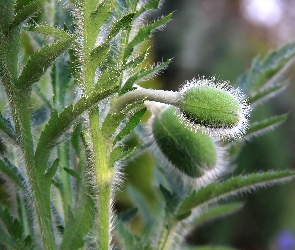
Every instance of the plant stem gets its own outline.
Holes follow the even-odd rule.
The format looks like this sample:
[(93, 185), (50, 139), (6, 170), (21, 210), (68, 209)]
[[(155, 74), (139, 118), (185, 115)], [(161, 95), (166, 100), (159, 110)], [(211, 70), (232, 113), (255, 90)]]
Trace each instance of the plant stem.
[(52, 250), (56, 249), (52, 224), (50, 206), (50, 182), (44, 178), (43, 168), (37, 164), (34, 160), (34, 150), (32, 134), (31, 132), (30, 117), (31, 114), (29, 106), (30, 105), (29, 92), (27, 96), (23, 90), (22, 93), (15, 91), (14, 101), (15, 107), (15, 113), (14, 118), (15, 124), (17, 131), (17, 135), (19, 136), (24, 157), (25, 161), (28, 178), (32, 194), (27, 194), (32, 196), (34, 207), (35, 209), (42, 241), (43, 248)]
[(177, 225), (177, 223), (173, 221), (172, 222), (168, 222), (166, 219), (163, 225), (161, 234), (158, 249), (161, 250), (167, 250), (171, 249), (171, 246), (174, 240), (176, 227)]
[(111, 239), (110, 232), (110, 228), (111, 204), (111, 180), (113, 175), (112, 171), (109, 167), (109, 163), (107, 157), (107, 150), (106, 143), (100, 129), (99, 124), (99, 120), (98, 109), (92, 109), (89, 115), (90, 121), (90, 126), (93, 146), (94, 162), (95, 175), (99, 194), (98, 195), (98, 216), (99, 220), (98, 229), (98, 249), (108, 249)]
[(173, 105), (175, 106), (179, 106), (181, 95), (180, 93), (171, 91), (159, 90), (157, 90), (140, 88), (129, 92), (119, 97), (113, 104), (110, 111), (114, 113), (122, 111), (127, 105), (140, 100), (144, 100), (160, 102)]

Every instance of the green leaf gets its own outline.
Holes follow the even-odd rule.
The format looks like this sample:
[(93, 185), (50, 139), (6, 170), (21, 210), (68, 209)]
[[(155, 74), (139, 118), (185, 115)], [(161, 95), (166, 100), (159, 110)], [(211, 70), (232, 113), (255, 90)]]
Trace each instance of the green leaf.
[(16, 142), (16, 135), (12, 124), (10, 120), (4, 117), (0, 111), (0, 130), (1, 130), (11, 139), (15, 142)]
[(22, 239), (22, 235), (23, 229), (21, 223), (10, 214), (7, 208), (4, 208), (0, 203), (0, 218), (5, 227), (7, 231), (13, 239), (17, 240), (21, 240)]
[(137, 208), (133, 208), (131, 209), (130, 209), (121, 213), (117, 216), (118, 220), (122, 221), (123, 223), (127, 223), (131, 221), (135, 216), (137, 214), (138, 210)]
[(33, 83), (37, 82), (45, 73), (48, 67), (52, 64), (55, 59), (69, 48), (73, 41), (74, 37), (70, 37), (72, 38), (62, 40), (55, 42), (50, 45), (46, 45), (32, 55), (25, 66), (18, 80), (18, 86), (24, 90), (29, 89)]
[(262, 103), (263, 102), (268, 100), (275, 96), (280, 92), (284, 90), (287, 86), (287, 84), (283, 84), (279, 85), (273, 86), (255, 93), (256, 94), (250, 95), (249, 99), (249, 103), (250, 103), (252, 108), (253, 108), (257, 105)]
[(217, 181), (212, 183), (207, 186), (202, 188), (197, 191), (192, 191), (181, 203), (178, 209), (178, 216), (198, 206), (206, 204), (211, 204), (227, 198), (234, 195), (251, 191), (259, 188), (281, 183), (292, 180), (295, 176), (295, 172), (287, 171), (281, 171), (277, 172), (254, 173), (246, 176), (239, 176), (233, 177), (221, 183), (217, 182)]
[(115, 147), (110, 154), (109, 158), (110, 166), (114, 166), (113, 165), (115, 162), (128, 157), (137, 149), (137, 146), (128, 150), (124, 150), (124, 147), (121, 145), (119, 145)]
[(2, 244), (7, 247), (11, 247), (9, 248), (7, 249), (22, 249), (23, 246), (13, 239), (8, 235), (6, 233), (1, 227), (0, 230), (0, 240), (1, 244)]
[(68, 168), (64, 168), (66, 167), (62, 168), (70, 175), (75, 178), (77, 179), (81, 179), (81, 177), (79, 173), (72, 169)]
[(90, 59), (92, 64), (95, 64), (92, 66), (96, 67), (106, 58), (107, 54), (110, 50), (110, 44), (108, 39), (107, 41), (93, 49), (90, 53)]
[(112, 27), (108, 36), (108, 39), (112, 39), (113, 38), (122, 30), (127, 30), (131, 25), (133, 18), (135, 14), (136, 13), (130, 13), (124, 16), (119, 20), (115, 21)]
[(24, 179), (19, 171), (14, 165), (10, 164), (5, 164), (1, 159), (0, 162), (0, 171), (2, 172), (8, 177), (18, 186), (22, 188), (23, 188), (22, 183), (24, 180)]
[(152, 31), (160, 28), (167, 24), (171, 19), (172, 17), (172, 13), (168, 14), (169, 15), (164, 16), (158, 20), (149, 25), (147, 25), (141, 28), (131, 42), (127, 45), (126, 50), (124, 57), (124, 61), (126, 61), (131, 55), (134, 49), (134, 47), (147, 40), (151, 37)]
[(154, 220), (154, 216), (147, 199), (137, 188), (130, 184), (129, 184), (126, 189), (128, 195), (130, 199), (134, 206), (138, 209), (138, 213), (146, 224), (149, 225), (151, 225), (152, 224)]
[(48, 170), (45, 175), (47, 176), (45, 177), (50, 179), (54, 177), (52, 176), (54, 176), (56, 172), (60, 162), (59, 158), (57, 158), (53, 163), (52, 165)]
[(82, 188), (77, 202), (77, 206), (73, 213), (69, 210), (67, 222), (66, 226), (64, 230), (64, 233), (60, 249), (63, 250), (74, 249), (78, 249), (84, 247), (84, 238), (92, 227), (94, 218), (95, 204), (93, 200), (89, 195), (89, 190), (85, 188), (84, 191)]
[(115, 86), (115, 87), (106, 90), (102, 92), (93, 91), (88, 98), (82, 97), (75, 105), (70, 105), (63, 110), (59, 115), (57, 110), (53, 111), (50, 118), (40, 136), (35, 153), (35, 158), (42, 159), (46, 155), (47, 157), (52, 148), (59, 144), (58, 140), (70, 127), (77, 118), (84, 112), (100, 101), (116, 91), (119, 88)]
[(295, 43), (291, 43), (283, 46), (277, 50), (272, 51), (266, 55), (263, 59), (257, 58), (254, 59), (245, 84), (246, 89), (250, 90), (249, 93), (259, 91), (261, 87), (263, 87), (268, 80), (269, 80), (283, 69), (285, 69), (285, 66), (295, 54)]
[(270, 131), (274, 129), (280, 125), (287, 120), (288, 116), (287, 114), (282, 114), (284, 115), (276, 116), (272, 117), (259, 122), (254, 122), (256, 123), (251, 124), (248, 130), (246, 135), (244, 137), (245, 140), (248, 140), (261, 135)]
[(129, 61), (128, 61), (124, 67), (125, 68), (127, 69), (128, 68), (134, 69), (135, 68), (139, 65), (147, 58), (148, 54), (148, 50), (146, 51), (135, 57), (134, 57)]
[(47, 25), (39, 25), (37, 26), (27, 26), (25, 29), (29, 31), (33, 31), (33, 32), (42, 34), (52, 36), (57, 38), (66, 40), (71, 38), (71, 35), (64, 31), (64, 30)]
[(98, 4), (94, 11), (90, 12), (90, 17), (89, 26), (85, 28), (89, 31), (89, 41), (90, 47), (95, 45), (93, 44), (95, 44), (98, 33), (101, 27), (107, 20), (111, 15), (114, 7), (115, 1), (113, 0), (105, 0)]
[(129, 120), (126, 125), (120, 132), (116, 137), (114, 141), (114, 143), (115, 143), (123, 139), (123, 138), (131, 133), (140, 121), (144, 115), (147, 109), (148, 108), (143, 108), (135, 113), (134, 115), (129, 118)]
[(115, 113), (109, 112), (104, 121), (102, 127), (102, 132), (106, 138), (108, 138), (113, 135), (113, 134), (119, 125), (129, 114), (129, 113), (133, 113), (137, 111), (139, 106), (144, 102), (141, 101), (139, 102), (135, 102), (126, 107), (126, 111), (125, 109), (124, 112), (119, 112)]
[(33, 0), (27, 5), (22, 8), (15, 16), (13, 21), (10, 26), (10, 29), (12, 29), (18, 26), (22, 23), (26, 21), (27, 19), (31, 17), (38, 12), (42, 10), (46, 0)]
[(140, 82), (145, 81), (152, 78), (153, 77), (158, 74), (166, 68), (171, 61), (171, 59), (168, 59), (166, 62), (158, 64), (155, 66), (148, 69), (142, 69), (137, 73), (129, 78), (125, 83), (122, 88), (120, 92), (120, 95), (122, 95), (133, 89), (133, 85)]
[(161, 185), (160, 184), (159, 188), (162, 194), (165, 201), (165, 208), (167, 212), (167, 214), (173, 214), (175, 211), (179, 203), (179, 200), (176, 195), (172, 193), (173, 192), (166, 189), (166, 188)]
[(196, 218), (192, 219), (192, 223), (195, 225), (199, 225), (218, 218), (227, 216), (232, 214), (239, 210), (243, 207), (243, 204), (241, 203), (229, 203), (231, 204), (220, 205), (209, 208), (207, 211), (203, 212), (198, 216)]
[(139, 243), (137, 238), (136, 237), (131, 231), (126, 224), (122, 221), (118, 219), (115, 222), (115, 233), (118, 238), (121, 245), (122, 245), (122, 249), (135, 249), (139, 247)]

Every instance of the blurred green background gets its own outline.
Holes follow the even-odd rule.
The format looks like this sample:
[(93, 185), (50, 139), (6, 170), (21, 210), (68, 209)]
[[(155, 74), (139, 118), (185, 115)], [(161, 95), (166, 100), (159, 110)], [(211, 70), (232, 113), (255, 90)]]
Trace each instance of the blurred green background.
[[(154, 34), (151, 55), (154, 61), (160, 61), (173, 58), (172, 62), (167, 70), (156, 79), (159, 88), (176, 90), (185, 80), (190, 80), (194, 77), (202, 76), (209, 77), (213, 76), (221, 80), (229, 80), (234, 84), (237, 77), (250, 67), (253, 57), (257, 55), (264, 55), (269, 50), (295, 40), (295, 1), (287, 0), (166, 0), (163, 4), (161, 12), (156, 13), (154, 17), (174, 11), (173, 19), (164, 30)], [(236, 198), (245, 202), (245, 206), (243, 210), (231, 216), (217, 220), (194, 230), (188, 238), (188, 243), (194, 245), (210, 244), (215, 245), (225, 245), (247, 250), (269, 249), (288, 250), (295, 249), (295, 182), (274, 187)], [(285, 77), (291, 82), (287, 90), (266, 104), (258, 108), (250, 119), (254, 120), (285, 113), (289, 113), (289, 119), (278, 128), (262, 136), (247, 142), (237, 161), (235, 174), (282, 169), (295, 169), (294, 111), (295, 101), (295, 86), (294, 81), (295, 67), (291, 66)], [(142, 191), (151, 202), (155, 198), (151, 186), (153, 161), (147, 154), (126, 167), (126, 187), (130, 183)], [(128, 206), (128, 200), (126, 193), (120, 192), (118, 196), (117, 210), (121, 210)]]
[[(268, 50), (276, 48), (286, 43), (295, 41), (295, 0), (165, 0), (160, 12), (154, 14), (155, 18), (160, 15), (174, 12), (173, 19), (163, 31), (155, 33), (150, 46), (150, 60), (155, 62), (174, 58), (168, 69), (155, 79), (147, 82), (144, 86), (173, 90), (177, 89), (185, 80), (190, 80), (194, 77), (202, 76), (209, 77), (213, 76), (221, 80), (230, 80), (233, 84), (239, 75), (249, 68), (253, 57), (257, 55), (264, 55)], [(236, 198), (245, 202), (245, 208), (234, 215), (214, 221), (192, 231), (187, 240), (189, 244), (196, 245), (210, 244), (215, 245), (226, 245), (245, 250), (263, 250), (267, 249), (282, 250), (295, 250), (295, 181), (289, 183)], [(254, 120), (285, 113), (289, 113), (289, 119), (277, 129), (247, 143), (237, 161), (235, 174), (280, 169), (295, 169), (295, 135), (294, 131), (295, 119), (295, 67), (291, 66), (285, 77), (289, 80), (290, 84), (287, 90), (265, 105), (258, 108), (251, 118)], [(156, 207), (156, 195), (153, 190), (154, 173), (153, 169), (154, 163), (149, 154), (145, 154), (125, 167), (125, 183), (117, 194), (116, 210), (121, 211), (131, 206), (131, 202), (128, 198), (128, 185), (132, 185), (142, 192), (149, 201), (151, 207)], [(13, 202), (8, 196), (4, 189), (0, 188), (0, 200), (8, 205)], [(141, 221), (137, 219), (134, 224), (134, 228), (140, 230), (141, 226)], [(4, 142), (0, 140), (0, 154), (5, 147)], [(0, 186), (5, 186), (4, 180), (0, 179)], [(26, 3), (28, 0), (21, 0), (20, 3)], [(5, 104), (0, 101), (0, 105), (4, 108)], [(33, 53), (27, 50), (27, 54)], [(28, 38), (24, 35), (23, 39)]]

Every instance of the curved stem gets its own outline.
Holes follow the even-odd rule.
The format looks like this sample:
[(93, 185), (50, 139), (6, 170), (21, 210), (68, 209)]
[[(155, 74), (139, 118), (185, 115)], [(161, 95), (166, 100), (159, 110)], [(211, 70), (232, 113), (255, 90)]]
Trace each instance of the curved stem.
[(180, 105), (181, 101), (181, 93), (177, 92), (161, 90), (147, 89), (141, 88), (126, 93), (118, 98), (113, 104), (110, 111), (114, 113), (122, 111), (127, 105), (140, 100), (144, 100), (160, 102), (176, 106), (178, 107)]
[(167, 222), (167, 225), (163, 225), (161, 234), (158, 249), (161, 250), (167, 250), (171, 249), (171, 245), (172, 245), (174, 240), (177, 223), (173, 221), (174, 222)]

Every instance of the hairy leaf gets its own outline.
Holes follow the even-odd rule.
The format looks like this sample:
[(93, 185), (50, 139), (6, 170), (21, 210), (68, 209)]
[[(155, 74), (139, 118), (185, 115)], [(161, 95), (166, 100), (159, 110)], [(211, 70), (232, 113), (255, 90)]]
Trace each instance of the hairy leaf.
[(248, 140), (254, 137), (260, 136), (261, 135), (276, 128), (277, 127), (287, 120), (288, 116), (287, 114), (283, 114), (283, 115), (272, 117), (259, 122), (254, 122), (256, 123), (251, 124), (244, 138), (246, 140)]
[(218, 218), (227, 216), (236, 212), (242, 208), (243, 206), (243, 204), (239, 203), (229, 203), (231, 204), (227, 204), (215, 206), (208, 209), (207, 211), (203, 212), (191, 221), (195, 225), (199, 225)]
[(0, 171), (2, 172), (8, 177), (18, 186), (22, 188), (23, 188), (22, 183), (24, 180), (24, 179), (17, 168), (14, 165), (10, 164), (7, 162), (9, 164), (5, 164), (1, 159), (0, 162)]
[(129, 120), (126, 125), (120, 132), (116, 137), (114, 141), (114, 143), (115, 143), (121, 140), (126, 136), (130, 134), (134, 129), (136, 126), (140, 121), (145, 113), (147, 109), (148, 108), (144, 108), (138, 111), (133, 115), (129, 118)]
[(280, 92), (284, 90), (287, 86), (287, 84), (283, 84), (279, 85), (273, 86), (264, 90), (262, 90), (252, 95), (250, 95), (249, 99), (249, 103), (250, 103), (252, 108), (253, 108), (257, 105), (262, 103), (270, 99), (276, 95)]
[(207, 186), (200, 189), (201, 190), (195, 191), (195, 190), (186, 197), (182, 202), (179, 207), (178, 212), (178, 216), (198, 206), (205, 204), (211, 204), (234, 195), (245, 192), (257, 189), (257, 188), (269, 186), (280, 183), (285, 183), (283, 182), (289, 181), (295, 178), (295, 173), (290, 171), (280, 171), (276, 172), (255, 173), (245, 176), (239, 176), (233, 177), (221, 183), (217, 181), (212, 183)]
[(108, 36), (109, 39), (113, 38), (118, 34), (120, 30), (127, 30), (131, 25), (133, 18), (135, 14), (136, 13), (130, 13), (124, 16), (119, 20), (115, 21), (115, 22), (112, 27)]
[(269, 80), (281, 70), (282, 70), (287, 63), (295, 54), (295, 43), (291, 43), (283, 46), (277, 50), (272, 51), (266, 55), (263, 59), (256, 57), (253, 61), (251, 68), (246, 79), (242, 78), (239, 80), (244, 79), (244, 89), (247, 95), (249, 93), (254, 93), (260, 90), (260, 88), (264, 86), (268, 80)]
[(45, 73), (48, 67), (52, 64), (55, 59), (69, 48), (73, 41), (74, 37), (57, 41), (50, 45), (46, 45), (39, 50), (34, 53), (25, 66), (18, 80), (18, 85), (21, 89), (26, 90), (31, 87), (31, 85), (39, 80)]
[(46, 1), (47, 0), (34, 0), (29, 3), (29, 4), (25, 6), (16, 14), (12, 23), (10, 26), (10, 29), (12, 29), (16, 27), (38, 12), (41, 11)]
[(77, 118), (84, 112), (100, 101), (116, 91), (117, 87), (113, 87), (115, 88), (108, 89), (102, 92), (98, 92), (94, 91), (91, 94), (88, 98), (82, 97), (75, 105), (71, 105), (66, 108), (59, 114), (58, 114), (57, 110), (53, 111), (49, 120), (41, 134), (40, 138), (38, 142), (35, 154), (35, 157), (43, 157), (44, 155), (48, 155), (51, 149), (58, 144), (58, 140), (70, 127)]
[(9, 119), (5, 118), (0, 111), (0, 130), (2, 130), (8, 137), (14, 141), (16, 141), (16, 137), (14, 129), (12, 124)]
[(158, 64), (155, 66), (148, 69), (142, 69), (137, 73), (129, 78), (125, 83), (122, 88), (120, 92), (120, 95), (122, 95), (126, 93), (131, 90), (132, 90), (134, 84), (147, 80), (153, 77), (158, 74), (166, 68), (171, 61), (171, 59), (168, 59), (166, 62)]
[(134, 47), (150, 38), (152, 31), (153, 31), (160, 28), (166, 24), (170, 21), (172, 17), (172, 13), (163, 17), (149, 25), (145, 26), (141, 28), (133, 39), (127, 46), (124, 58), (125, 61), (130, 57), (134, 49)]
[(37, 26), (30, 26), (26, 27), (26, 30), (35, 32), (36, 33), (45, 34), (43, 35), (48, 35), (61, 39), (69, 39), (71, 38), (70, 34), (69, 34), (63, 30), (58, 28), (47, 25), (39, 25)]

